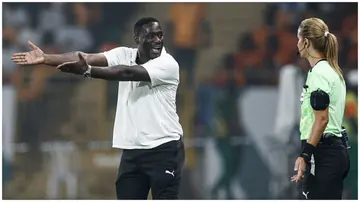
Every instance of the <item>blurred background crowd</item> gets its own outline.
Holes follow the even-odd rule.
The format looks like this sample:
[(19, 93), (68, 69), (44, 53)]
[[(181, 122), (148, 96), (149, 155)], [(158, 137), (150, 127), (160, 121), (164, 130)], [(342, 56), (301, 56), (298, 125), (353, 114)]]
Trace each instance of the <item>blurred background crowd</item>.
[(117, 95), (117, 82), (90, 80), (57, 72), (54, 68), (42, 65), (21, 68), (10, 61), (12, 53), (29, 50), (26, 40), (30, 40), (46, 53), (62, 53), (77, 50), (91, 53), (104, 51), (120, 46), (135, 46), (132, 37), (134, 24), (139, 17), (150, 16), (157, 18), (162, 24), (165, 35), (165, 47), (180, 64), (181, 82), (178, 92), (178, 111), (184, 130), (186, 157), (180, 199), (290, 199), (296, 196), (296, 186), (290, 183), (294, 163), (300, 149), (298, 128), (300, 103), (300, 93), (310, 65), (297, 56), (297, 29), (300, 21), (308, 17), (320, 17), (327, 23), (331, 32), (337, 36), (340, 44), (339, 61), (346, 79), (348, 91), (344, 122), (349, 134), (351, 165), (350, 173), (345, 183), (344, 198), (357, 200), (357, 141), (358, 127), (357, 100), (358, 74), (357, 3), (3, 3), (3, 64), (3, 199), (115, 199), (114, 183), (121, 152), (111, 148), (112, 131)]

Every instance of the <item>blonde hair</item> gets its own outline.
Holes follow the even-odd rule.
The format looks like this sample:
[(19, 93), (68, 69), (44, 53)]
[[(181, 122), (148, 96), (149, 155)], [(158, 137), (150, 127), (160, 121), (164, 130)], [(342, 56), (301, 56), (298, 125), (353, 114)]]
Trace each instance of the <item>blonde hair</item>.
[(299, 33), (304, 39), (307, 38), (313, 45), (314, 49), (324, 54), (331, 67), (335, 70), (335, 71), (343, 81), (343, 76), (342, 71), (338, 63), (338, 55), (339, 47), (337, 39), (335, 35), (329, 32), (328, 26), (326, 25), (324, 21), (318, 18), (309, 18), (302, 21), (299, 27)]

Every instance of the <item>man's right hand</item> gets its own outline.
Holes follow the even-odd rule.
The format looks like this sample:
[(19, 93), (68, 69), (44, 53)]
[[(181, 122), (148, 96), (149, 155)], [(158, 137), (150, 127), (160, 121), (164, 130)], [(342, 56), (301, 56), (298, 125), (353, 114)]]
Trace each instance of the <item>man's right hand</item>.
[(28, 41), (28, 44), (32, 50), (28, 52), (18, 53), (13, 54), (12, 58), (10, 59), (14, 62), (19, 65), (30, 65), (43, 64), (45, 59), (44, 58), (44, 52), (38, 47), (30, 41)]

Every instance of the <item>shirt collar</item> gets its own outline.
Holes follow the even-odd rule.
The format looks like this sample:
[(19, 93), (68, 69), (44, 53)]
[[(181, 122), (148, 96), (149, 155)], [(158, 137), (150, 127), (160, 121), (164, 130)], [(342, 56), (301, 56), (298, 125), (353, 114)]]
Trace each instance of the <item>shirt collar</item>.
[[(135, 64), (136, 63), (136, 59), (138, 50), (139, 49), (135, 48), (134, 47), (133, 52), (131, 59), (131, 62)], [(167, 54), (167, 52), (164, 46), (161, 53), (161, 57), (162, 56), (166, 54)]]

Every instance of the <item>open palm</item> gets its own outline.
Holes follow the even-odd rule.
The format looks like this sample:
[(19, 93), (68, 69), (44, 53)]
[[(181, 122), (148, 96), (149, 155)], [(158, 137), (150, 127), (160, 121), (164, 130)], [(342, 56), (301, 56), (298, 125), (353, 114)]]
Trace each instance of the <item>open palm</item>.
[(29, 65), (42, 64), (44, 61), (44, 52), (38, 47), (30, 41), (28, 41), (28, 44), (32, 50), (28, 52), (18, 53), (13, 54), (12, 58), (10, 59), (14, 62), (19, 65)]

